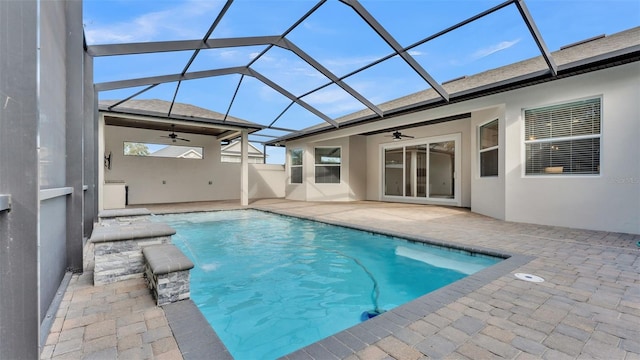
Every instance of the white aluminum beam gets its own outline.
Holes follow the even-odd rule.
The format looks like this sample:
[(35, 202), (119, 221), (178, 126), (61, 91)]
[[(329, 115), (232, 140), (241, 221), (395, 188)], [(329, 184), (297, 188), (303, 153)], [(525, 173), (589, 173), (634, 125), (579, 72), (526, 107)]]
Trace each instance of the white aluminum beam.
[(539, 49), (553, 76), (557, 75), (558, 68), (549, 51), (534, 21), (525, 4), (524, 0), (516, 0), (515, 3), (525, 23), (529, 29)]
[(218, 76), (234, 74), (241, 74), (251, 76), (257, 79), (314, 114), (337, 128), (339, 124), (326, 115), (305, 102), (256, 71), (245, 67), (235, 67), (229, 68), (188, 73), (183, 75), (177, 74), (142, 78), (102, 83), (95, 84), (96, 91), (105, 91), (126, 88), (164, 83)]
[(396, 53), (402, 57), (405, 62), (429, 84), (445, 101), (449, 102), (449, 95), (445, 89), (410, 55), (404, 49), (386, 29), (356, 0), (339, 0), (349, 6), (389, 45)]
[(313, 107), (270, 80), (259, 73), (252, 69), (248, 69), (248, 75), (252, 76), (264, 83), (304, 108), (332, 125), (337, 128), (339, 125), (338, 123), (323, 113)]
[(291, 51), (329, 79), (363, 104), (371, 110), (375, 112), (378, 116), (383, 117), (383, 111), (351, 87), (322, 65), (312, 57), (306, 53), (292, 42), (286, 39), (282, 39), (276, 46), (286, 49)]
[(187, 40), (156, 42), (146, 42), (118, 44), (93, 45), (87, 46), (87, 53), (94, 57), (155, 53), (194, 50), (248, 46), (267, 45), (272, 45), (280, 40), (280, 36), (258, 36), (256, 37), (226, 38), (220, 39), (209, 39), (203, 42), (202, 40)]
[[(233, 0), (227, 0), (225, 4), (220, 12), (204, 36), (202, 40), (203, 44), (207, 41), (228, 10), (233, 2)], [(196, 49), (180, 74), (184, 75), (189, 69), (194, 60), (195, 60), (201, 49)]]
[(125, 80), (99, 83), (95, 84), (95, 89), (98, 91), (104, 91), (143, 86), (187, 80), (235, 74), (241, 74), (246, 72), (246, 67), (230, 67), (232, 68), (227, 68), (194, 72), (183, 74), (175, 74), (149, 77)]

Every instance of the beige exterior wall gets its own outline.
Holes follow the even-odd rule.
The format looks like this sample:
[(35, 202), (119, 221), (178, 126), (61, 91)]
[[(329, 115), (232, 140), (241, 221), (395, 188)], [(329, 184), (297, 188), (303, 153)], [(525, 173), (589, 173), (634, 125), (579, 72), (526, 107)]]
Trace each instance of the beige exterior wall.
[[(470, 137), (471, 143), (469, 156), (472, 164), (470, 171), (471, 183), (471, 210), (478, 213), (500, 219), (505, 219), (505, 174), (504, 170), (505, 138), (505, 112), (504, 105), (500, 105), (495, 107), (474, 111), (471, 115), (471, 135)], [(480, 177), (479, 133), (479, 127), (496, 119), (499, 121), (498, 152), (498, 177)]]
[[(381, 144), (391, 140), (383, 134), (366, 136), (366, 152), (360, 154), (360, 140), (352, 141), (358, 134), (385, 129), (391, 134), (394, 127), (460, 114), (471, 113), (471, 118), (407, 129), (401, 132), (417, 139), (459, 133), (461, 137), (461, 205), (481, 214), (511, 221), (640, 234), (640, 123), (637, 119), (640, 111), (640, 63), (625, 65), (462, 102), (358, 126), (342, 128), (287, 143), (287, 148), (302, 148), (306, 150), (304, 185), (287, 185), (287, 198), (298, 200), (357, 200), (364, 180), (366, 189), (365, 200), (381, 200)], [(601, 173), (596, 175), (524, 176), (525, 159), (523, 109), (600, 96), (602, 104)], [(318, 187), (313, 182), (313, 147), (318, 145), (339, 145), (343, 147), (343, 177), (340, 185)], [(490, 178), (479, 177), (478, 126), (495, 119), (499, 119), (499, 176)]]
[[(367, 153), (367, 137), (359, 135), (349, 137), (349, 152), (350, 156), (349, 163), (349, 177), (350, 181), (349, 186), (350, 198), (353, 200), (366, 200), (368, 178), (367, 177), (368, 160)], [(375, 167), (373, 164), (371, 166)]]
[[(401, 132), (416, 137), (410, 141), (454, 134), (460, 134), (460, 206), (469, 207), (475, 212), (501, 219), (522, 222), (620, 232), (640, 233), (640, 126), (637, 120), (640, 109), (640, 64), (634, 63), (582, 75), (392, 118), (364, 125), (344, 128), (287, 143), (287, 150), (299, 148), (304, 150), (303, 184), (290, 184), (288, 164), (285, 172), (281, 165), (250, 165), (249, 186), (250, 198), (283, 197), (294, 200), (325, 201), (382, 200), (381, 145), (392, 142), (385, 136), (395, 127), (470, 112), (470, 118), (407, 129)], [(205, 147), (205, 160), (124, 157), (122, 153), (122, 141), (158, 142), (159, 133), (144, 130), (103, 127), (107, 139), (100, 147), (102, 154), (112, 152), (112, 170), (101, 169), (102, 180), (124, 180), (129, 186), (131, 204), (210, 200), (239, 199), (240, 164), (220, 163), (220, 145), (213, 137), (193, 135), (189, 144)], [(525, 159), (523, 109), (539, 107), (591, 97), (602, 97), (601, 174), (596, 175), (524, 176)], [(497, 177), (483, 178), (479, 177), (478, 126), (495, 119), (499, 119), (499, 173)], [(315, 184), (314, 148), (320, 146), (340, 146), (342, 150), (341, 180), (340, 184)], [(388, 129), (384, 134), (365, 136), (359, 134)]]
[[(161, 132), (149, 130), (109, 126), (101, 126), (103, 136), (101, 136), (103, 143), (100, 147), (101, 155), (112, 153), (112, 164), (111, 169), (100, 168), (101, 179), (100, 185), (107, 181), (123, 181), (127, 184), (129, 192), (129, 205), (143, 204), (240, 199), (240, 163), (221, 163), (220, 144), (216, 137), (201, 135), (189, 134), (189, 146), (199, 146), (204, 148), (204, 159), (189, 159), (127, 156), (123, 155), (123, 142), (127, 141), (153, 143), (164, 143)], [(249, 199), (284, 197), (284, 167), (280, 165), (249, 164)], [(101, 204), (104, 204), (104, 186), (101, 185)]]
[[(308, 164), (314, 163), (313, 155), (309, 153), (307, 144), (302, 142), (292, 142), (286, 147), (285, 166), (285, 176), (286, 180), (285, 189), (285, 197), (288, 199), (302, 201), (306, 200), (306, 194), (307, 190), (306, 185), (308, 181), (307, 174), (306, 175)], [(290, 152), (294, 149), (299, 149), (303, 151), (302, 183), (298, 184), (299, 183), (291, 184), (291, 171), (290, 167), (291, 163), (291, 156)]]
[[(514, 91), (506, 97), (506, 143), (505, 164), (506, 184), (505, 189), (506, 219), (513, 221), (640, 234), (640, 135), (640, 122), (638, 118), (640, 111), (640, 62), (625, 65)], [(556, 176), (528, 177), (524, 175), (523, 165), (525, 158), (523, 140), (524, 134), (523, 109), (542, 106), (598, 96), (602, 96), (601, 151), (601, 175), (591, 176)]]
[[(471, 161), (469, 156), (470, 148), (470, 119), (462, 119), (454, 121), (432, 125), (419, 127), (403, 130), (402, 133), (407, 135), (414, 136), (414, 138), (394, 142), (391, 138), (385, 136), (391, 133), (387, 133), (369, 136), (367, 140), (367, 153), (369, 166), (367, 168), (367, 200), (384, 200), (382, 194), (382, 154), (381, 145), (391, 144), (400, 146), (404, 143), (411, 143), (426, 139), (451, 135), (460, 135), (461, 141), (459, 154), (461, 163), (461, 169), (457, 176), (460, 180), (460, 185), (458, 189), (460, 191), (459, 206), (465, 207), (469, 207), (471, 202), (470, 191), (471, 184), (470, 179), (470, 171)], [(404, 202), (413, 202), (429, 204), (449, 204), (453, 205), (453, 201), (446, 200), (438, 201), (422, 199), (418, 200), (405, 199)], [(425, 118), (415, 117), (416, 113), (406, 117), (421, 121), (427, 120)]]
[[(365, 198), (365, 181), (362, 177), (366, 164), (364, 159), (365, 153), (365, 139), (360, 136), (350, 138), (346, 137), (307, 143), (303, 142), (292, 142), (287, 145), (286, 198), (291, 200), (312, 201), (346, 201), (361, 200)], [(315, 184), (315, 151), (315, 147), (341, 147), (341, 165), (340, 184)], [(303, 184), (290, 184), (290, 156), (289, 151), (293, 149), (303, 149)]]

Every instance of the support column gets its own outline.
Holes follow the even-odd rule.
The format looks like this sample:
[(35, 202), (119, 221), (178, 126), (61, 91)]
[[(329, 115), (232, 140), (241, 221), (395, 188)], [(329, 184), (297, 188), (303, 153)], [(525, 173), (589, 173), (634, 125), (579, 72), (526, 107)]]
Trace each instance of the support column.
[(75, 2), (67, 2), (64, 7), (65, 12), (66, 44), (66, 122), (65, 136), (66, 140), (66, 186), (73, 187), (73, 193), (67, 197), (66, 210), (66, 236), (67, 268), (75, 272), (83, 272), (83, 243), (84, 227), (83, 220), (84, 192), (83, 188), (84, 182), (84, 119), (84, 63), (82, 13), (81, 3)]
[(242, 130), (241, 141), (241, 187), (240, 191), (241, 191), (240, 198), (241, 202), (241, 206), (248, 206), (249, 195), (248, 191), (249, 187), (248, 182), (248, 134), (247, 130)]
[(90, 237), (94, 223), (97, 219), (98, 207), (98, 169), (103, 167), (103, 162), (98, 156), (98, 121), (97, 94), (93, 89), (93, 58), (85, 53), (84, 56), (84, 99), (83, 103), (84, 107), (84, 145), (83, 149), (84, 157), (84, 176), (83, 187), (86, 187), (84, 194), (84, 232), (83, 239)]
[(0, 155), (0, 194), (11, 195), (11, 210), (0, 211), (0, 299), (0, 359), (35, 359), (39, 357), (39, 310), (38, 261), (39, 187), (38, 128), (39, 119), (38, 108), (38, 31), (39, 27), (38, 2), (34, 0), (18, 1), (0, 1), (0, 51)]

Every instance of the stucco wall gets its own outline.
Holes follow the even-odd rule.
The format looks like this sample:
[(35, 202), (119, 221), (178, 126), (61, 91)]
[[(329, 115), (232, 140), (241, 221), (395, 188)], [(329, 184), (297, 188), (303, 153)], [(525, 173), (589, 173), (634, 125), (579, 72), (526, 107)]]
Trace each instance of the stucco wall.
[[(460, 199), (460, 206), (469, 207), (471, 200), (470, 191), (471, 187), (470, 170), (471, 165), (470, 150), (470, 120), (469, 118), (449, 122), (403, 130), (402, 133), (407, 135), (414, 136), (414, 138), (406, 141), (412, 141), (446, 135), (460, 134), (461, 138), (460, 151), (459, 156), (461, 156), (461, 173), (456, 175), (461, 178)], [(367, 200), (381, 200), (382, 168), (380, 144), (391, 144), (401, 146), (403, 141), (394, 142), (388, 136), (391, 132), (387, 133), (369, 136), (367, 139)], [(405, 116), (405, 120), (410, 122), (423, 121), (429, 119), (416, 113)], [(435, 203), (431, 201), (421, 199), (414, 201), (422, 203)], [(413, 201), (410, 199), (406, 199), (402, 201)]]
[[(204, 159), (191, 159), (125, 156), (123, 152), (123, 141), (154, 143), (166, 143), (165, 139), (161, 138), (162, 132), (148, 130), (110, 126), (104, 126), (104, 153), (112, 155), (112, 169), (102, 169), (105, 181), (123, 180), (127, 185), (129, 193), (129, 204), (143, 204), (240, 199), (240, 163), (220, 163), (220, 145), (218, 140), (211, 136), (188, 134), (189, 142), (175, 145), (199, 146), (204, 148)], [(284, 197), (284, 169), (282, 165), (249, 164), (249, 195), (251, 199), (261, 198)]]
[(10, 359), (34, 359), (39, 357), (40, 292), (38, 255), (40, 250), (39, 241), (38, 160), (38, 134), (39, 118), (38, 99), (41, 94), (38, 90), (39, 75), (38, 32), (40, 28), (38, 2), (33, 1), (0, 1), (0, 30), (4, 36), (0, 36), (0, 80), (0, 144), (0, 168), (0, 194), (11, 194), (12, 211), (0, 211), (0, 289), (0, 357)]
[(350, 195), (350, 200), (366, 200), (367, 182), (367, 169), (368, 165), (367, 156), (367, 139), (365, 136), (358, 135), (349, 137), (349, 151), (350, 159), (349, 163)]
[[(640, 233), (640, 144), (640, 122), (638, 118), (640, 111), (640, 63), (634, 63), (514, 91), (506, 97), (506, 184), (506, 220), (592, 229), (633, 233)], [(539, 177), (523, 176), (523, 166), (524, 158), (522, 109), (598, 96), (602, 96), (601, 174), (594, 176), (545, 176)]]
[[(350, 171), (349, 173), (350, 159), (349, 138), (339, 138), (330, 140), (311, 143), (305, 154), (305, 163), (303, 172), (304, 182), (307, 188), (306, 193), (306, 201), (351, 201), (349, 184), (350, 178)], [(340, 184), (315, 184), (315, 147), (335, 147), (341, 147), (341, 162)]]
[[(66, 175), (67, 162), (66, 140), (67, 102), (67, 70), (66, 63), (67, 37), (58, 35), (72, 30), (65, 16), (65, 2), (46, 2), (41, 5), (40, 60), (40, 92), (47, 95), (39, 97), (40, 118), (39, 127), (39, 179), (40, 189), (64, 188), (69, 185)], [(67, 264), (66, 198), (53, 198), (40, 202), (40, 236), (41, 254), (47, 254), (51, 256), (41, 256), (40, 277), (40, 320), (43, 320), (66, 270)]]
[(278, 164), (249, 164), (249, 199), (272, 198), (283, 198), (285, 195), (285, 185), (286, 181), (285, 176), (284, 165)]
[[(494, 107), (471, 112), (471, 135), (470, 157), (472, 166), (470, 170), (471, 172), (471, 210), (478, 213), (500, 219), (505, 219), (505, 176), (504, 165), (505, 143), (505, 134), (504, 105)], [(479, 127), (496, 119), (499, 119), (498, 150), (498, 176), (484, 177), (480, 177), (479, 154)]]
[[(461, 206), (471, 207), (473, 211), (490, 216), (513, 221), (640, 234), (640, 124), (638, 117), (640, 110), (640, 63), (625, 65), (462, 102), (358, 126), (347, 127), (287, 143), (287, 149), (310, 147), (314, 144), (329, 144), (363, 133), (460, 114), (471, 113), (471, 119), (467, 119), (403, 130), (405, 134), (419, 138), (458, 133), (462, 134), (462, 197)], [(589, 176), (525, 176), (523, 170), (524, 152), (522, 110), (602, 95), (601, 174)], [(480, 178), (478, 168), (477, 132), (479, 124), (499, 118), (499, 176), (495, 178)], [(366, 200), (380, 200), (381, 173), (380, 144), (391, 140), (381, 134), (367, 137), (366, 155), (359, 156), (367, 165), (365, 169), (351, 171), (349, 176), (353, 177), (361, 171), (366, 172)], [(305, 200), (304, 194), (300, 189), (313, 190), (312, 196), (305, 196), (309, 200), (334, 200), (331, 195), (313, 188), (296, 186), (293, 191), (290, 184), (287, 189), (287, 198)], [(312, 163), (312, 157), (305, 157), (305, 164)], [(306, 174), (305, 181), (313, 180), (312, 174)]]
[[(366, 138), (362, 136), (352, 136), (309, 142), (292, 142), (287, 144), (286, 198), (291, 200), (308, 201), (346, 201), (363, 200), (366, 196), (366, 173), (367, 163)], [(330, 184), (315, 183), (315, 147), (341, 147), (341, 162), (340, 183)], [(289, 174), (290, 153), (291, 149), (300, 149), (304, 150), (303, 161), (303, 184), (290, 184)]]

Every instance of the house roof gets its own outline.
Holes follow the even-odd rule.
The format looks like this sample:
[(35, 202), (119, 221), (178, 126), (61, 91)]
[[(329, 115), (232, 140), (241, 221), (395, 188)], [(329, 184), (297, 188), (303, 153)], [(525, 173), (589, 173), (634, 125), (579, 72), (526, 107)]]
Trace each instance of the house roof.
[[(222, 155), (241, 155), (241, 147), (239, 141), (235, 141), (222, 147), (221, 151)], [(264, 156), (263, 152), (261, 151), (250, 143), (248, 145), (248, 156), (260, 157)]]
[(224, 123), (236, 125), (245, 125), (252, 128), (262, 128), (261, 125), (242, 119), (236, 117), (230, 116), (214, 111), (193, 105), (156, 99), (147, 99), (135, 100), (131, 99), (121, 103), (122, 100), (99, 100), (99, 110), (107, 112), (152, 116), (156, 117), (182, 119), (197, 120), (208, 123), (214, 120), (214, 123)]
[(105, 124), (108, 125), (166, 131), (172, 133), (189, 133), (216, 136), (220, 140), (229, 140), (240, 136), (242, 129), (246, 129), (250, 133), (261, 130), (263, 126), (235, 117), (229, 116), (193, 105), (156, 99), (130, 100), (125, 101), (119, 100), (99, 100), (99, 110), (105, 114)]
[[(548, 68), (543, 57), (539, 56), (505, 66), (446, 82), (442, 84), (444, 88), (451, 96), (449, 102), (443, 102), (435, 89), (429, 89), (380, 104), (379, 108), (390, 115), (381, 118), (369, 110), (358, 111), (336, 119), (340, 127), (357, 125), (366, 122), (380, 121), (409, 112), (427, 108), (441, 106), (471, 98), (508, 90), (515, 88), (558, 79), (621, 64), (640, 60), (640, 26), (608, 36), (602, 36), (569, 45), (550, 54), (558, 66), (558, 74), (554, 76), (549, 74)], [(321, 123), (276, 139), (269, 143), (272, 144), (313, 135), (324, 132), (336, 130), (333, 126)]]

